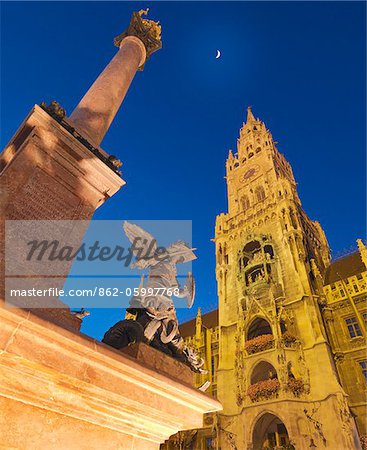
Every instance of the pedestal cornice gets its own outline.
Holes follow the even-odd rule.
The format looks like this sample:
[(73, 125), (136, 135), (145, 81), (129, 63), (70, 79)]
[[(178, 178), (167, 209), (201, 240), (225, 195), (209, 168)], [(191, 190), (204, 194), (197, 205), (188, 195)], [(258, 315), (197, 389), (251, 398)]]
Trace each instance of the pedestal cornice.
[(103, 161), (111, 156), (100, 148), (96, 149), (100, 153), (100, 157), (91, 151), (48, 113), (38, 105), (35, 105), (18, 129), (11, 140), (0, 155), (0, 174), (5, 173), (14, 158), (16, 158), (20, 151), (28, 143), (34, 141), (39, 148), (44, 152), (64, 166), (79, 179), (85, 179), (95, 190), (105, 192), (110, 197), (120, 189), (126, 182)]
[[(191, 387), (167, 376), (157, 373), (129, 357), (84, 335), (66, 330), (22, 310), (1, 308), (0, 307), (0, 396), (117, 431), (139, 440), (159, 444), (179, 430), (197, 428), (201, 427), (203, 414), (221, 409), (219, 402)], [(139, 445), (133, 448), (146, 448)]]

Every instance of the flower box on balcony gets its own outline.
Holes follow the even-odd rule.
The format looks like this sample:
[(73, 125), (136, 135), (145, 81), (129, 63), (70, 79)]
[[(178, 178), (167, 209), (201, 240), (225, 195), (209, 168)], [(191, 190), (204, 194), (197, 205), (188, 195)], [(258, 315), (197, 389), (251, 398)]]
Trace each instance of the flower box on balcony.
[(362, 450), (367, 450), (367, 435), (362, 435), (360, 438), (360, 439)]
[(246, 350), (248, 354), (252, 354), (260, 352), (269, 349), (273, 348), (274, 344), (274, 338), (272, 334), (266, 334), (264, 335), (258, 336), (246, 342), (245, 347)]
[(250, 398), (253, 402), (259, 401), (266, 400), (273, 397), (278, 395), (278, 392), (280, 388), (280, 384), (277, 378), (272, 379), (263, 380), (249, 386), (247, 393)]
[(282, 340), (285, 346), (288, 347), (292, 347), (298, 340), (296, 336), (291, 333), (287, 331), (285, 331), (282, 335)]
[(287, 388), (297, 397), (299, 397), (301, 394), (305, 392), (305, 388), (304, 383), (301, 379), (298, 379), (290, 378), (287, 383)]

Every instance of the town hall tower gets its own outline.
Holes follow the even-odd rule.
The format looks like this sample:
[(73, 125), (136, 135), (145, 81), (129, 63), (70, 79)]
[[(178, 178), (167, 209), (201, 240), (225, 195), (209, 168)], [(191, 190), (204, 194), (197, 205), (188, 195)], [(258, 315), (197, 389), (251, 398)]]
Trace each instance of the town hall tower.
[(271, 134), (263, 122), (256, 118), (248, 107), (247, 120), (241, 129), (235, 155), (230, 150), (226, 165), (226, 177), (228, 193), (228, 213), (217, 216), (215, 233), (216, 263), (219, 303), (219, 354), (217, 371), (217, 395), (223, 406), (226, 415), (222, 417), (220, 444), (225, 449), (230, 441), (239, 449), (284, 448), (291, 443), (299, 450), (315, 446), (342, 450), (360, 448), (355, 426), (346, 401), (346, 395), (339, 383), (319, 306), (323, 301), (323, 277), (330, 260), (329, 248), (324, 232), (318, 222), (310, 220), (302, 208), (291, 166), (277, 149)]

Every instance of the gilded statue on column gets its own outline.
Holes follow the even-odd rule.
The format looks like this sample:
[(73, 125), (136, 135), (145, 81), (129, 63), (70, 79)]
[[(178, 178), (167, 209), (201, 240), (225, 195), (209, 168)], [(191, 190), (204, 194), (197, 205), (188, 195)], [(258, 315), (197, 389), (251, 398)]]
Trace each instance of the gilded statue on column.
[(120, 47), (122, 40), (128, 36), (134, 36), (140, 39), (143, 43), (146, 49), (146, 60), (150, 57), (152, 53), (162, 48), (161, 33), (161, 26), (158, 22), (142, 17), (147, 15), (149, 11), (149, 7), (145, 10), (141, 10), (137, 12), (133, 12), (128, 29), (114, 39), (115, 46)]

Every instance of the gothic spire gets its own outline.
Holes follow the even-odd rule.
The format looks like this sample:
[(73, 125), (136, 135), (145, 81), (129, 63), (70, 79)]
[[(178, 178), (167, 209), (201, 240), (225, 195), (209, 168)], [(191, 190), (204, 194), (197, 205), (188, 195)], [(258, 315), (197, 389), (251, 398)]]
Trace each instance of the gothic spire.
[(365, 244), (363, 243), (362, 239), (357, 239), (357, 242), (360, 255), (362, 260), (366, 267), (367, 269), (367, 248)]
[(255, 122), (256, 120), (252, 112), (251, 107), (252, 106), (248, 106), (247, 109), (247, 123), (246, 121), (247, 125), (249, 123)]

